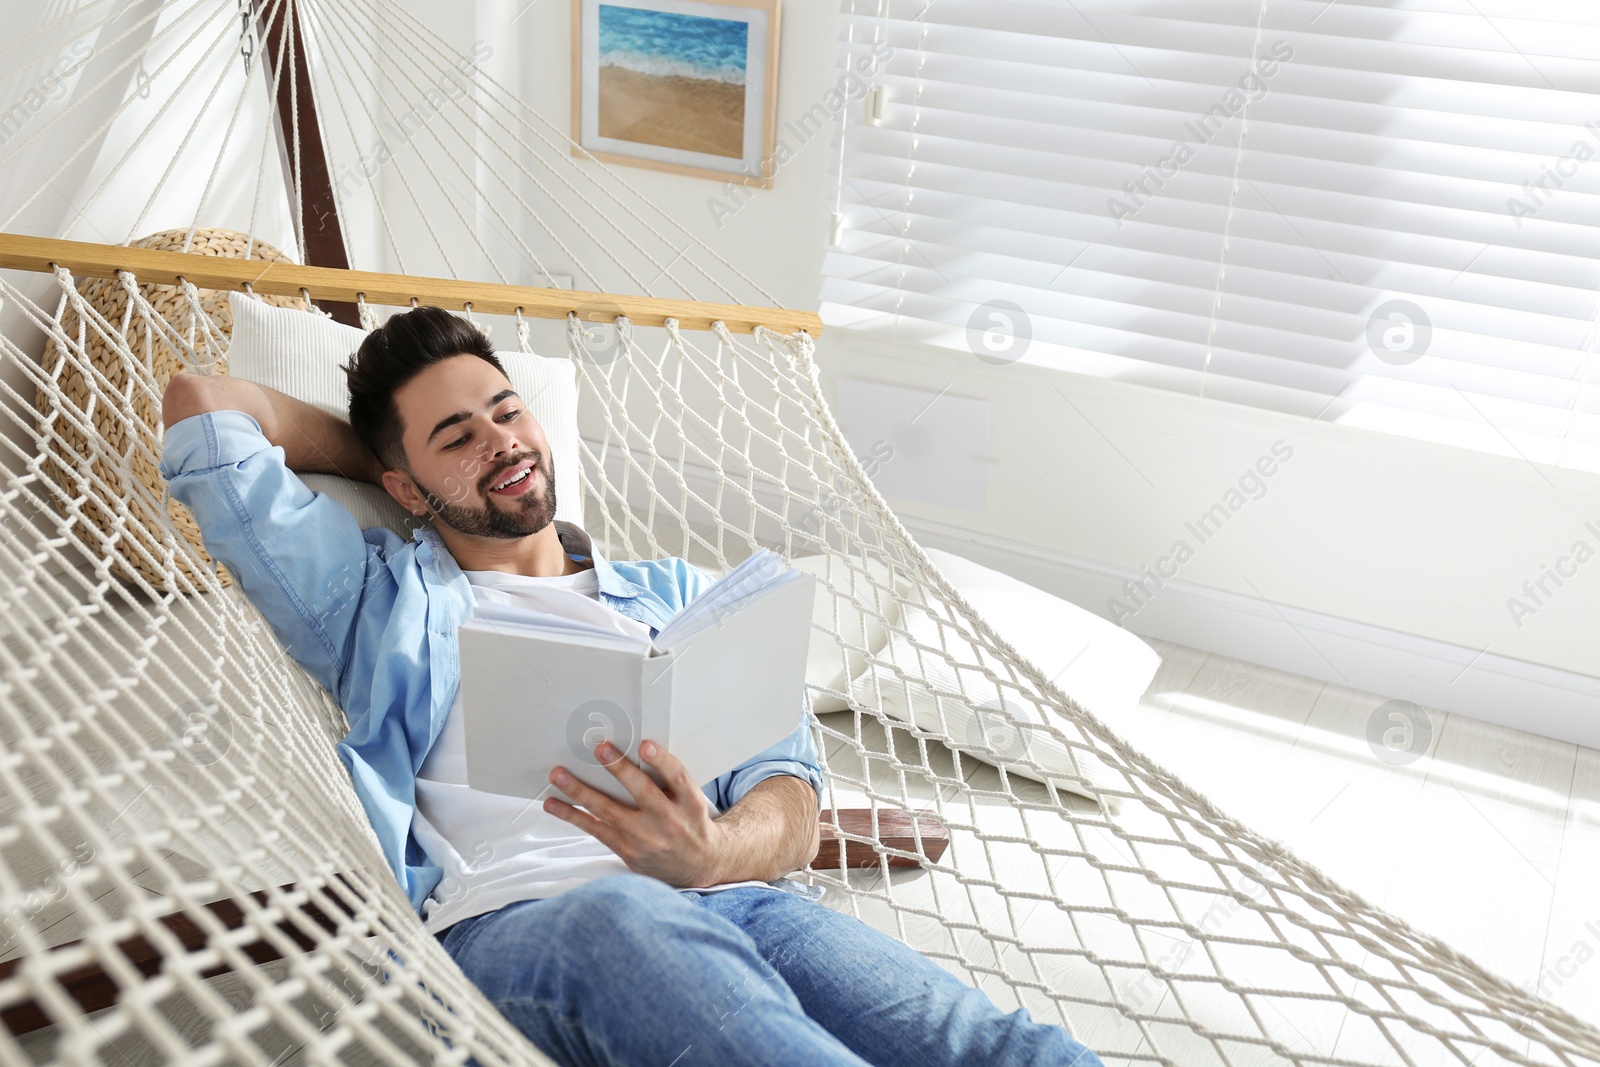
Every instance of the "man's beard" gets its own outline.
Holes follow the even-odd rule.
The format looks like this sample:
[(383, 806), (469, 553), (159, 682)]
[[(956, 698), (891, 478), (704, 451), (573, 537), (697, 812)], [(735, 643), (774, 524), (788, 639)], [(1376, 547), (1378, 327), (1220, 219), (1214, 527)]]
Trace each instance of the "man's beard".
[[(517, 539), (537, 533), (554, 520), (556, 508), (555, 481), (551, 462), (547, 454), (529, 453), (501, 467), (497, 473), (489, 476), (488, 486), (504, 479), (505, 472), (530, 459), (535, 461), (534, 470), (544, 477), (544, 492), (528, 491), (510, 498), (512, 507), (502, 508), (485, 499), (482, 507), (447, 501), (412, 476), (437, 520), (465, 535), (504, 539)], [(487, 493), (487, 485), (481, 483), (473, 492), (480, 494)]]

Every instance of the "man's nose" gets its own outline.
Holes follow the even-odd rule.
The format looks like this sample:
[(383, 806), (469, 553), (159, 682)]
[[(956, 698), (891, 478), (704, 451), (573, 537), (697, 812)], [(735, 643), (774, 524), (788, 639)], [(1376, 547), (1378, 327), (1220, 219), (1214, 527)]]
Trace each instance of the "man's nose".
[(491, 456), (499, 456), (505, 454), (512, 454), (522, 451), (523, 447), (519, 435), (514, 428), (506, 424), (494, 423), (489, 440), (491, 451)]

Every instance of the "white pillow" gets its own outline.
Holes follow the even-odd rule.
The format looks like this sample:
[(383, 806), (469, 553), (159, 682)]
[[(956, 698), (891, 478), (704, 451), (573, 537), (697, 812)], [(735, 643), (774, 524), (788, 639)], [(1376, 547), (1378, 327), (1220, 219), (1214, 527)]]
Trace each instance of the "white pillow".
[[(1061, 786), (1093, 799), (1093, 783), (1110, 784), (1097, 759), (1069, 749), (1044, 732), (1017, 728), (1011, 721), (1044, 722), (1031, 702), (1021, 701), (1009, 687), (1005, 693), (976, 668), (984, 664), (1002, 679), (1008, 675), (992, 656), (957, 637), (951, 626), (940, 628), (926, 610), (907, 607), (902, 626), (862, 682), (863, 694), (880, 693), (885, 713), (926, 730), (948, 729), (953, 743), (967, 753), (1032, 780), (1055, 779)], [(1110, 725), (1125, 708), (1138, 704), (1160, 665), (1160, 656), (1135, 635), (1078, 606), (953, 554), (931, 549), (926, 553), (968, 603), (1010, 644), (1064, 692)], [(1058, 722), (1062, 735), (1077, 739), (1076, 728)], [(1036, 762), (1044, 773), (1011, 760), (1021, 758)], [(1089, 780), (1082, 784), (1060, 779), (1075, 774)], [(922, 653), (917, 644), (949, 654)]]
[(1141, 701), (1161, 664), (1161, 656), (1135, 634), (1075, 604), (1035, 588), (1011, 576), (942, 550), (926, 549), (926, 554), (972, 606), (985, 617), (1005, 640), (1044, 671), (1069, 696), (1093, 710), (1100, 706), (1114, 708)]
[[(814, 713), (846, 711), (853, 681), (866, 671), (870, 658), (880, 654), (889, 640), (889, 628), (901, 622), (901, 597), (890, 583), (887, 565), (868, 559), (865, 570), (847, 565), (836, 555), (815, 555), (795, 558), (791, 566), (817, 576), (806, 676)], [(856, 604), (868, 604), (872, 610), (864, 612)]]
[[(339, 365), (348, 361), (366, 337), (366, 332), (315, 313), (271, 306), (244, 294), (229, 294), (234, 326), (228, 357), (229, 375), (280, 390), (342, 419), (349, 419), (349, 397), (347, 379)], [(566, 358), (548, 358), (520, 352), (497, 352), (508, 378), (546, 433), (556, 473), (557, 518), (583, 527), (583, 512), (578, 444), (576, 375), (574, 365)], [(348, 509), (363, 529), (386, 526), (407, 540), (419, 523), (381, 487), (334, 475), (300, 474), (312, 492), (324, 492)]]

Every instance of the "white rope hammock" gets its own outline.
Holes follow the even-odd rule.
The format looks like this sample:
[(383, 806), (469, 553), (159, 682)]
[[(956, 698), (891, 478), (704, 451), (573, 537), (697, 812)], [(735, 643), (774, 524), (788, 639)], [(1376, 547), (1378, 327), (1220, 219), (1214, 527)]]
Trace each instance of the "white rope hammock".
[[(572, 318), (566, 339), (578, 372), (585, 433), (579, 456), (591, 532), (618, 559), (676, 555), (724, 569), (765, 544), (789, 557), (827, 553), (833, 617), (816, 635), (857, 667), (831, 696), (851, 711), (815, 719), (831, 808), (867, 807), (880, 816), (928, 809), (949, 829), (949, 849), (935, 861), (918, 837), (903, 848), (842, 828), (838, 836), (881, 857), (881, 877), (814, 869), (830, 903), (896, 935), (1010, 1007), (1067, 1027), (1108, 1064), (1600, 1065), (1600, 1032), (1377, 909), (1227, 815), (1125, 742), (1012, 648), (948, 583), (874, 490), (824, 403), (809, 336), (617, 326), (617, 359), (594, 360), (584, 324)], [(279, 645), (237, 585), (224, 585), (179, 528), (156, 484), (160, 393), (172, 365), (218, 373), (229, 343), (194, 286), (160, 289), (125, 271), (104, 287), (116, 304), (86, 298), (82, 276), (0, 276), (5, 329), (0, 340), (0, 898), (0, 1063), (548, 1063), (493, 1009), (424, 930), (387, 868), (332, 745), (346, 729), (339, 709)], [(383, 204), (341, 203), (341, 217), (377, 220), (352, 246), (378, 248), (412, 274), (470, 275), (446, 224), (479, 236), (477, 221), (433, 214), (456, 152), (501, 188), (486, 210), (525, 242), (496, 278), (538, 284), (548, 262), (604, 290), (734, 299), (764, 293), (595, 162), (571, 159), (565, 136), (483, 72), (472, 98), (423, 127), (440, 144), (399, 150)], [(0, 53), (13, 78), (86, 34), (145, 40), (123, 60), (107, 40), (85, 70), (113, 88), (145, 61), (172, 86), (77, 209), (101, 228), (118, 201), (137, 238), (169, 209), (171, 182), (207, 175), (188, 230), (197, 233), (245, 115), (262, 114), (269, 87), (260, 64), (240, 73), (238, 8), (225, 2), (168, 3), (147, 25), (101, 1), (46, 19)], [(297, 3), (307, 32), (282, 44), (307, 51), (335, 165), (407, 98), (406, 81), (429, 82), (463, 57), (381, 0)], [(182, 98), (223, 124), (206, 155), (188, 135), (170, 167), (140, 169), (138, 141)], [(0, 148), (0, 176), (25, 163), (65, 180), (78, 153), (39, 160), (56, 124), (97, 113), (84, 94)], [(243, 157), (257, 182), (238, 226), (253, 236), (273, 195), (268, 130)], [(1018, 739), (1003, 758), (957, 723), (978, 706), (1001, 707)], [(202, 759), (184, 739), (191, 710), (225, 708), (229, 743)], [(116, 987), (113, 1006), (85, 1011), (93, 981)], [(1040, 761), (1046, 751), (1071, 755), (1075, 775)], [(894, 857), (920, 861), (920, 872), (890, 873)], [(107, 124), (137, 105), (117, 97)], [(27, 221), (23, 202), (0, 229)]]

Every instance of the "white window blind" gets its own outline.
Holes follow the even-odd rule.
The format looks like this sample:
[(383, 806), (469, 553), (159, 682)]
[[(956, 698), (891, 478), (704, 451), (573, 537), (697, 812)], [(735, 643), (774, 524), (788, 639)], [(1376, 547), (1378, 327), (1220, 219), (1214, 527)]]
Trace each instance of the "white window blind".
[(1595, 356), (1600, 277), (1600, 27), (1596, 0), (1092, 0), (844, 0), (844, 58), (882, 87), (878, 122), (869, 95), (846, 106), (836, 168), (837, 216), (824, 268), (823, 313), (827, 325), (964, 349), (997, 364), (1017, 360), (1156, 385), (1585, 470), (1600, 471), (1600, 359)]

